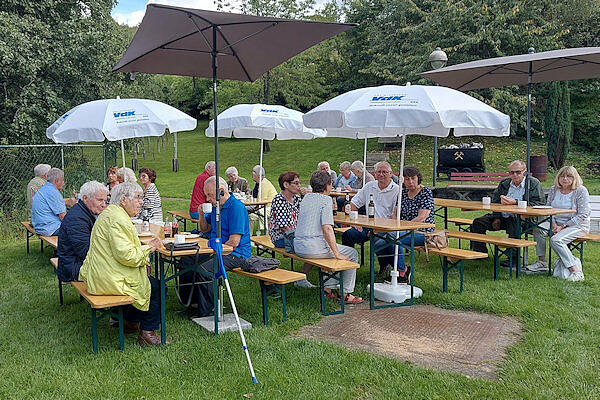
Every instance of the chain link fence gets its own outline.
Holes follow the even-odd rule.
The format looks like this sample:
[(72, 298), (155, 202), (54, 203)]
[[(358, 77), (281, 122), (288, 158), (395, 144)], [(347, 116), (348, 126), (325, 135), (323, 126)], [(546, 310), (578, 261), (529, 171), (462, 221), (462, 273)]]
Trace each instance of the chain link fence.
[(106, 178), (105, 173), (107, 166), (116, 165), (116, 150), (110, 146), (100, 145), (0, 145), (0, 166), (4, 172), (0, 174), (0, 210), (5, 218), (11, 219), (28, 215), (26, 196), (26, 185), (34, 176), (33, 170), (35, 166), (41, 163), (49, 164), (53, 167), (61, 168), (65, 174), (65, 186), (63, 190), (63, 195), (68, 198), (74, 189), (78, 190), (83, 183), (90, 180), (97, 180), (103, 183)]

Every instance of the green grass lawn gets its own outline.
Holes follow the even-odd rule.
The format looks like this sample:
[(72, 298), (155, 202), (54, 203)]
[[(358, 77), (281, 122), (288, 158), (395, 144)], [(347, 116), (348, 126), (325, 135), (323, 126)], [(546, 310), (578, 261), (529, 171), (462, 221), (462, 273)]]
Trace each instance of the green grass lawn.
[[(253, 399), (521, 399), (585, 399), (600, 398), (598, 379), (600, 367), (600, 306), (599, 283), (600, 245), (586, 244), (584, 267), (586, 282), (574, 283), (539, 275), (508, 280), (506, 270), (494, 283), (492, 261), (466, 262), (464, 293), (458, 293), (458, 275), (451, 273), (448, 294), (441, 291), (441, 268), (435, 256), (426, 266), (424, 255), (417, 259), (416, 283), (425, 293), (417, 302), (452, 309), (473, 311), (515, 318), (523, 324), (523, 337), (509, 348), (498, 372), (499, 380), (487, 380), (421, 368), (412, 364), (316, 341), (294, 338), (292, 334), (303, 326), (317, 323), (321, 318), (317, 290), (288, 287), (288, 322), (283, 324), (279, 300), (270, 301), (270, 327), (262, 326), (259, 283), (244, 277), (231, 276), (231, 284), (241, 316), (253, 323), (253, 329), (245, 333), (260, 384), (252, 386), (237, 333), (226, 333), (215, 337), (191, 323), (182, 314), (172, 289), (168, 295), (167, 315), (168, 333), (174, 343), (161, 349), (138, 348), (134, 336), (127, 337), (125, 351), (118, 351), (118, 333), (104, 322), (99, 329), (100, 353), (92, 354), (88, 304), (79, 302), (73, 288), (65, 288), (65, 306), (59, 306), (56, 280), (49, 262), (50, 250), (41, 255), (35, 243), (31, 254), (26, 255), (24, 235), (21, 231), (17, 237), (5, 238), (0, 247), (0, 399), (216, 399), (243, 399), (251, 393)], [(334, 166), (342, 161), (362, 158), (362, 142), (342, 139), (322, 139), (311, 141), (273, 141), (271, 152), (265, 155), (266, 174), (274, 183), (280, 171), (291, 169), (298, 171), (305, 182), (319, 160), (327, 159)], [(150, 166), (158, 171), (157, 183), (163, 197), (188, 199), (195, 177), (212, 156), (212, 141), (199, 133), (180, 134), (180, 173), (171, 173), (171, 152), (167, 150), (153, 160), (140, 161), (140, 166)], [(223, 140), (221, 144), (221, 168), (236, 164), (242, 176), (249, 178), (251, 166), (258, 162), (259, 141)], [(525, 141), (509, 139), (485, 139), (487, 171), (503, 171), (510, 160), (524, 157)], [(431, 138), (412, 138), (408, 140), (407, 163), (422, 167), (427, 185), (431, 180)], [(358, 273), (355, 293), (367, 298), (368, 268), (362, 267)], [(163, 209), (187, 209), (187, 200), (163, 200)], [(571, 160), (578, 167), (584, 166), (590, 155), (573, 151)], [(598, 194), (599, 180), (585, 175), (586, 185)], [(543, 152), (542, 143), (534, 142), (534, 155)], [(478, 214), (451, 211), (450, 215), (470, 217)], [(309, 280), (317, 282), (317, 272), (311, 271)], [(376, 141), (372, 140), (368, 148), (377, 149)], [(458, 140), (443, 138), (442, 143)], [(391, 161), (398, 167), (395, 155)]]
[[(491, 260), (466, 263), (464, 293), (458, 293), (458, 275), (450, 274), (449, 293), (441, 293), (441, 266), (434, 256), (426, 266), (424, 255), (417, 259), (416, 282), (425, 292), (418, 302), (453, 309), (474, 311), (516, 318), (524, 325), (523, 337), (509, 349), (499, 371), (499, 380), (493, 381), (425, 369), (411, 364), (337, 346), (290, 336), (297, 328), (320, 321), (318, 290), (288, 287), (288, 322), (283, 324), (279, 300), (270, 301), (270, 327), (262, 326), (259, 285), (254, 281), (237, 275), (230, 278), (240, 315), (253, 323), (253, 329), (245, 333), (260, 384), (252, 386), (237, 333), (226, 333), (215, 337), (191, 323), (182, 315), (173, 290), (169, 292), (167, 310), (168, 334), (174, 343), (163, 349), (138, 348), (134, 336), (127, 337), (125, 351), (118, 351), (118, 333), (105, 322), (99, 328), (100, 353), (92, 354), (88, 304), (79, 302), (73, 289), (65, 288), (65, 306), (59, 306), (56, 282), (49, 263), (50, 251), (40, 255), (37, 245), (27, 256), (23, 238), (6, 241), (0, 245), (0, 373), (0, 399), (54, 398), (110, 399), (207, 398), (244, 399), (243, 394), (252, 393), (255, 399), (372, 399), (413, 398), (417, 399), (548, 398), (600, 398), (598, 375), (600, 368), (600, 317), (599, 274), (600, 248), (597, 244), (587, 244), (584, 265), (586, 282), (572, 283), (544, 276), (526, 276), (508, 281), (506, 270), (495, 283)], [(357, 276), (356, 293), (365, 297), (369, 269), (362, 267)], [(318, 274), (312, 270), (308, 278), (316, 283)]]

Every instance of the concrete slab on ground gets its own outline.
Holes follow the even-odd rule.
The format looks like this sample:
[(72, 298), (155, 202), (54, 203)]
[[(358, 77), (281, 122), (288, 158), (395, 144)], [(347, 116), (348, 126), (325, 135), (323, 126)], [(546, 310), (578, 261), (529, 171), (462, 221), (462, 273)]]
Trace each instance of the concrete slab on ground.
[(302, 328), (297, 336), (338, 344), (351, 349), (366, 351), (412, 363), (427, 368), (451, 371), (472, 377), (497, 379), (496, 372), (502, 363), (506, 348), (516, 342), (521, 335), (521, 324), (514, 319), (478, 313), (449, 310), (427, 305), (371, 310), (367, 304), (355, 307), (347, 307), (345, 314), (326, 317), (318, 324)]

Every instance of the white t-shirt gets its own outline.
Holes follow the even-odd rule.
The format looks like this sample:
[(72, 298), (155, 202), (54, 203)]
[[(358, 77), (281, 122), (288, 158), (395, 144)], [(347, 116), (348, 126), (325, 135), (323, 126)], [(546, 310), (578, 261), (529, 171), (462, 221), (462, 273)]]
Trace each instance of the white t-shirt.
[[(553, 208), (564, 209), (572, 209), (572, 199), (574, 191), (567, 194), (563, 194), (558, 190), (556, 190), (556, 193), (551, 205)], [(564, 214), (560, 214), (553, 216), (553, 220), (558, 226), (563, 225), (572, 218), (573, 214), (566, 213)]]
[(382, 218), (394, 218), (393, 211), (398, 202), (399, 186), (392, 181), (385, 189), (381, 190), (379, 187), (379, 182), (376, 180), (367, 183), (357, 193), (352, 199), (351, 202), (358, 208), (368, 205), (370, 194), (373, 194), (373, 198), (375, 206), (375, 217)]

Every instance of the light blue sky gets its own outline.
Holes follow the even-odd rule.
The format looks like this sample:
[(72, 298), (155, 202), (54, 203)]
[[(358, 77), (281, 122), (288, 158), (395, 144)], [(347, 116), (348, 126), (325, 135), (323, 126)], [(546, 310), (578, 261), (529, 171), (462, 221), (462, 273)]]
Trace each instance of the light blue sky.
[(125, 14), (133, 12), (131, 11), (141, 10), (145, 9), (145, 6), (148, 0), (120, 0), (113, 10), (113, 13), (118, 13)]

